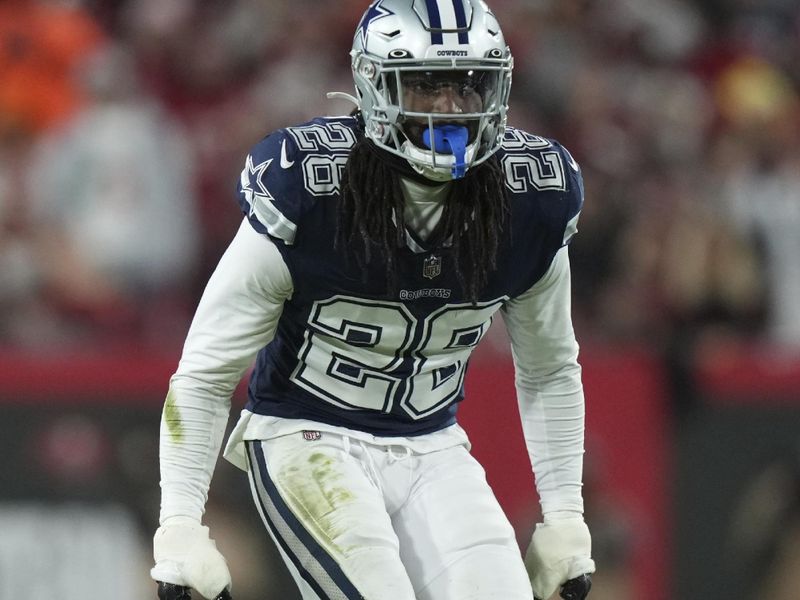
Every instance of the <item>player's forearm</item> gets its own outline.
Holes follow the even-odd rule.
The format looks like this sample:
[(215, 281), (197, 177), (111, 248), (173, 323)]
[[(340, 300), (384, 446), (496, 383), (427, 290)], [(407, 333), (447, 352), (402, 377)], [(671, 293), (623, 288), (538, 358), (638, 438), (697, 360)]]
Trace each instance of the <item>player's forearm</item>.
[(584, 445), (585, 408), (580, 366), (577, 361), (578, 348), (573, 336), (567, 336), (553, 345), (549, 354), (550, 360), (532, 366), (518, 360), (516, 366), (516, 386), (521, 419), (527, 449), (536, 478), (536, 485), (544, 514), (560, 511), (582, 512), (583, 504), (581, 491)]
[(160, 434), (160, 465), (162, 494), (160, 522), (174, 516), (189, 516), (199, 521), (204, 511), (211, 479), (220, 449), (228, 416), (230, 401), (225, 399), (211, 398), (183, 389), (173, 378), (162, 415)]
[(544, 514), (562, 511), (583, 512), (582, 487), (584, 443), (584, 396), (579, 380), (570, 386), (564, 382), (556, 389), (535, 392), (524, 388), (517, 389), (521, 418), (526, 445), (536, 479), (536, 485)]
[(233, 393), (261, 342), (251, 336), (238, 337), (229, 333), (238, 329), (234, 325), (220, 330), (214, 320), (207, 317), (211, 313), (224, 313), (225, 307), (211, 306), (206, 302), (202, 302), (191, 328), (177, 372), (173, 375), (163, 409), (160, 434), (160, 460), (162, 493), (161, 522), (172, 516), (187, 516), (199, 519), (203, 513), (211, 480), (223, 439)]

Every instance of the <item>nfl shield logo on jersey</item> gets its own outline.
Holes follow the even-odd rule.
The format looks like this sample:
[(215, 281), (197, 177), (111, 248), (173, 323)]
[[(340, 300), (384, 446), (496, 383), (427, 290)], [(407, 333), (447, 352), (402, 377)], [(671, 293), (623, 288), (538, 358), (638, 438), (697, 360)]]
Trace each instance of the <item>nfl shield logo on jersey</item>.
[(440, 275), (442, 260), (440, 256), (431, 255), (424, 260), (423, 267), (423, 275), (425, 278), (432, 279)]

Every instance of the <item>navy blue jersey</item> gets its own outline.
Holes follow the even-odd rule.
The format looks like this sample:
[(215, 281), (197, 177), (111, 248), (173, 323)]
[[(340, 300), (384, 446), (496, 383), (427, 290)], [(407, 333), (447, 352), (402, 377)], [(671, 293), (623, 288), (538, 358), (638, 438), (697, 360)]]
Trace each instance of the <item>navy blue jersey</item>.
[(556, 253), (573, 235), (584, 195), (580, 173), (570, 154), (558, 143), (509, 127), (498, 155), (510, 194), (510, 215), (498, 253), (497, 267), (475, 303), (468, 301), (447, 248), (431, 248), (409, 231), (410, 243), (399, 251), (397, 268), (399, 285), (394, 289), (387, 280), (385, 266), (374, 260), (363, 269), (334, 247), (341, 177), (349, 152), (360, 134), (355, 117), (318, 118), (304, 125), (279, 130), (263, 139), (250, 152), (239, 186), (239, 204), (254, 228), (274, 240), (291, 274), (295, 291), (286, 303), (273, 340), (259, 352), (250, 382), (247, 409), (259, 414), (291, 418), (304, 418), (384, 436), (412, 436), (434, 431), (454, 423), (457, 405), (463, 398), (463, 384), (470, 353), (488, 331), (493, 315), (507, 300), (523, 293), (545, 274)]

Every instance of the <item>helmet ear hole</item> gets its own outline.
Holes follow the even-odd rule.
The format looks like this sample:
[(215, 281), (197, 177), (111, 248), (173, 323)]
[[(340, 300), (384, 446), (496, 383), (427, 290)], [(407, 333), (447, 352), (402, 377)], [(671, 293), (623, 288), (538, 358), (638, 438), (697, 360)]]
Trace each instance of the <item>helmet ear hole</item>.
[(368, 60), (362, 60), (358, 66), (358, 70), (361, 76), (362, 76), (369, 80), (375, 80), (377, 73), (377, 69), (374, 63)]
[(389, 58), (396, 59), (402, 59), (413, 58), (411, 53), (407, 50), (403, 49), (392, 49), (388, 54)]

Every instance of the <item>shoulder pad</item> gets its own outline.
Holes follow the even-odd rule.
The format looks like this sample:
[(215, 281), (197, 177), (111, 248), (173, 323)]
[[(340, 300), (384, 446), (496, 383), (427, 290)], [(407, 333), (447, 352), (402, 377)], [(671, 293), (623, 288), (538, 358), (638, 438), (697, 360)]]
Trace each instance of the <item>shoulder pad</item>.
[(584, 186), (580, 167), (570, 153), (557, 141), (537, 136), (509, 126), (506, 130), (501, 149), (498, 154), (505, 176), (507, 188), (520, 200), (532, 202), (545, 224), (563, 231), (563, 244), (567, 244), (577, 230), (577, 223), (584, 199)]
[(294, 242), (298, 225), (303, 215), (315, 204), (317, 197), (339, 195), (341, 176), (350, 150), (356, 141), (356, 119), (349, 117), (335, 118), (319, 118), (302, 125), (278, 130), (263, 139), (250, 150), (238, 186), (238, 202), (255, 229), (290, 244)]

